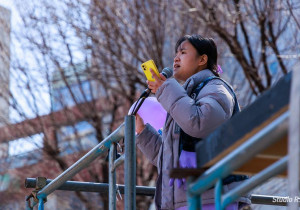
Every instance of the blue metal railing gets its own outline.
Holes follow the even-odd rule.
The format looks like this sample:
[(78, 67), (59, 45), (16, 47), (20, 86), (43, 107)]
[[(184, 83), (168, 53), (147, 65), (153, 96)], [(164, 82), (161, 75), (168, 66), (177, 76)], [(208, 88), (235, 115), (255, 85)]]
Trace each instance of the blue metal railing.
[(257, 185), (282, 171), (286, 168), (287, 161), (287, 157), (285, 157), (280, 160), (259, 173), (253, 178), (246, 181), (237, 188), (222, 196), (222, 182), (221, 180), (229, 175), (261, 151), (280, 139), (286, 135), (288, 130), (288, 123), (289, 111), (287, 111), (239, 147), (220, 161), (210, 168), (202, 175), (197, 179), (193, 181), (189, 180), (188, 185), (188, 191), (187, 195), (188, 197), (189, 209), (201, 209), (201, 194), (215, 185), (215, 205), (217, 210), (224, 209), (228, 205)]
[[(116, 167), (124, 161), (125, 163), (125, 209), (135, 209), (135, 198), (136, 188), (135, 184), (136, 174), (136, 164), (135, 141), (135, 118), (132, 114), (125, 117), (125, 122), (118, 127), (114, 132), (107, 137), (100, 143), (91, 150), (65, 171), (47, 185), (38, 191), (33, 196), (29, 196), (26, 200), (26, 209), (33, 209), (34, 206), (38, 204), (38, 210), (44, 210), (44, 203), (48, 195), (49, 195), (73, 177), (79, 172), (86, 167), (99, 156), (106, 153), (110, 148), (109, 171), (109, 209), (116, 209), (116, 176), (115, 171)], [(115, 144), (123, 138), (125, 136), (125, 154), (126, 158), (123, 157), (119, 160), (115, 160)]]
[[(55, 190), (69, 191), (73, 191), (92, 192), (96, 192), (102, 194), (108, 194), (109, 190), (109, 183), (101, 183), (87, 182), (71, 181), (67, 181), (57, 189)], [(136, 194), (138, 195), (149, 196), (153, 196), (155, 192), (155, 187), (141, 186), (136, 186)], [(25, 181), (25, 188), (36, 188), (39, 182), (39, 178), (42, 178), (40, 177), (36, 178), (26, 178)], [(117, 184), (116, 187), (119, 191), (120, 194), (124, 194), (125, 190), (125, 185), (119, 184)], [(44, 178), (44, 183), (45, 185), (50, 183), (54, 180)]]
[[(220, 161), (206, 171), (203, 175), (196, 179), (193, 177), (188, 177), (187, 197), (189, 209), (201, 209), (201, 194), (211, 187), (215, 186), (215, 205), (217, 210), (221, 210), (234, 201), (255, 187), (273, 176), (278, 174), (286, 169), (288, 161), (288, 156), (284, 157), (270, 166), (255, 175), (227, 193), (222, 196), (222, 179), (226, 177), (245, 163), (257, 154), (268, 147), (275, 142), (287, 135), (289, 126), (288, 120), (289, 116), (289, 111), (287, 111), (240, 146)], [(135, 136), (135, 121), (134, 116), (127, 116), (124, 123), (109, 136), (59, 176), (37, 192), (33, 205), (27, 200), (26, 205), (26, 209), (32, 209), (34, 205), (39, 204), (39, 209), (44, 209), (44, 201), (49, 194), (58, 189), (63, 185), (77, 173), (84, 168), (96, 158), (105, 152), (110, 148), (109, 159), (109, 208), (115, 210), (116, 208), (116, 189), (117, 191), (115, 168), (125, 161), (125, 210), (135, 210), (135, 203), (136, 187), (135, 183), (136, 169)], [(115, 150), (117, 142), (125, 135), (125, 155), (116, 160)], [(260, 199), (260, 196), (251, 195), (258, 200), (268, 200), (275, 197), (265, 198)], [(294, 103), (299, 113), (299, 104)], [(299, 118), (297, 123), (299, 124)]]
[[(156, 188), (143, 187), (135, 186), (135, 176), (136, 170), (131, 170), (137, 166), (131, 162), (135, 162), (135, 145), (134, 118), (130, 117), (124, 120), (126, 121), (120, 127), (64, 172), (54, 180), (47, 180), (46, 186), (41, 189), (37, 192), (37, 200), (32, 203), (26, 201), (26, 209), (32, 209), (37, 203), (40, 209), (44, 209), (44, 201), (49, 194), (56, 190), (69, 190), (97, 192), (107, 192), (107, 187), (109, 192), (109, 209), (116, 210), (116, 194), (118, 189), (125, 194), (125, 209), (135, 209), (135, 194), (140, 193), (146, 195), (153, 195)], [(247, 141), (237, 149), (214, 166), (207, 170), (202, 176), (195, 180), (192, 177), (188, 178), (188, 189), (187, 193), (188, 197), (189, 209), (201, 209), (201, 194), (215, 184), (215, 191), (216, 209), (222, 209), (253, 188), (273, 176), (280, 173), (286, 168), (287, 162), (287, 157), (283, 158), (235, 188), (222, 196), (222, 183), (221, 179), (225, 177), (240, 166), (249, 159), (269, 145), (276, 141), (286, 134), (288, 112), (286, 112), (272, 123)], [(69, 181), (73, 176), (99, 156), (108, 150), (110, 147), (109, 158), (109, 184), (97, 183), (85, 183)], [(125, 181), (126, 185), (116, 185), (116, 178), (115, 169), (124, 162), (125, 160)], [(116, 160), (116, 143), (125, 135), (125, 153)], [(36, 179), (27, 178), (27, 187), (33, 187), (37, 183)], [(257, 199), (259, 199), (266, 204), (265, 197), (252, 195)]]

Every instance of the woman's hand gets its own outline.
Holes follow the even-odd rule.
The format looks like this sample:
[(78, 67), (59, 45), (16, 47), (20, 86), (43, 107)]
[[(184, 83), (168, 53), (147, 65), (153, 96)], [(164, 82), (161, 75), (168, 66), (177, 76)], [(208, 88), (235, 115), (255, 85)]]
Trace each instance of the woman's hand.
[(149, 81), (147, 80), (148, 87), (151, 91), (152, 93), (156, 93), (156, 92), (158, 89), (163, 83), (166, 79), (166, 77), (161, 73), (160, 72), (160, 77), (157, 76), (154, 71), (150, 68), (150, 73), (151, 71), (152, 77), (156, 80), (154, 81)]
[(143, 120), (137, 113), (135, 117), (136, 121), (136, 125), (135, 129), (137, 134), (140, 134), (143, 130), (145, 127), (145, 125)]

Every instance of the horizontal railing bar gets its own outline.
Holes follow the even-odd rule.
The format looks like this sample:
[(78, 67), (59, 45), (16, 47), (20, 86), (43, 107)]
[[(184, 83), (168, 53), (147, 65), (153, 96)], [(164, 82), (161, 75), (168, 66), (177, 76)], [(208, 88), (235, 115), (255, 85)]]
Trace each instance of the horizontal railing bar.
[(124, 137), (124, 131), (125, 127), (123, 122), (116, 130), (107, 137), (100, 143), (91, 150), (75, 163), (71, 166), (65, 171), (57, 177), (50, 183), (40, 191), (38, 192), (37, 197), (40, 198), (45, 198), (51, 193), (57, 189), (64, 183), (68, 180), (69, 180), (76, 174), (84, 168), (86, 168), (92, 161), (105, 152), (110, 148), (110, 144), (113, 142), (117, 142), (122, 138)]
[[(277, 175), (283, 171), (287, 168), (288, 157), (286, 156), (274, 163), (273, 164), (254, 176), (247, 180), (242, 183), (222, 196), (222, 206), (226, 206), (233, 202), (241, 196), (243, 196), (258, 185), (261, 184), (270, 178), (276, 175)], [(272, 204), (275, 205), (277, 204)]]
[(283, 137), (287, 134), (288, 122), (289, 110), (280, 116), (271, 123), (256, 134), (250, 138), (244, 143), (210, 168), (201, 176), (188, 186), (188, 192), (194, 195), (200, 194), (214, 185), (218, 178), (224, 178), (234, 171), (240, 167), (258, 153)]
[[(93, 192), (104, 193), (108, 193), (108, 186), (110, 186), (106, 183), (100, 183), (86, 182), (70, 181), (66, 181), (65, 183), (60, 186), (57, 190), (72, 191)], [(150, 196), (154, 196), (155, 192), (155, 187), (140, 186), (136, 186), (136, 193), (137, 195)], [(25, 181), (25, 188), (35, 188), (36, 184), (36, 178), (26, 178)], [(119, 190), (121, 194), (124, 194), (124, 185), (117, 185), (117, 189)], [(48, 184), (52, 181), (51, 179), (47, 179), (46, 183)]]

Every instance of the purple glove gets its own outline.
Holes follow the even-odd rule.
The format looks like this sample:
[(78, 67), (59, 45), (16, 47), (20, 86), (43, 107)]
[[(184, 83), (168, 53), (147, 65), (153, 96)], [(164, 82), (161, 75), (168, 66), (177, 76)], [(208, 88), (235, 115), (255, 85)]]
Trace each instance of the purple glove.
[[(182, 149), (179, 159), (179, 167), (182, 168), (196, 168), (196, 153), (194, 152), (190, 152), (183, 150)], [(186, 180), (184, 179), (177, 179), (177, 187), (179, 188), (183, 185), (185, 189), (185, 184)], [(174, 184), (174, 178), (171, 178), (169, 182), (169, 186), (173, 186)]]

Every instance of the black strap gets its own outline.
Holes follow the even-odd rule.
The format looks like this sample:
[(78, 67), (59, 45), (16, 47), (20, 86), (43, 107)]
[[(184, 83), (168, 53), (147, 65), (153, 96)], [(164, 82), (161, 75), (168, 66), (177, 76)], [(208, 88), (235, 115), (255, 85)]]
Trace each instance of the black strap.
[[(235, 94), (232, 88), (226, 81), (219, 77), (215, 76), (212, 76), (207, 78), (202, 82), (192, 91), (191, 96), (195, 101), (197, 97), (202, 88), (210, 81), (214, 79), (217, 79), (222, 80), (231, 91), (234, 98), (235, 104), (233, 112), (232, 116), (233, 115), (234, 115), (239, 112), (240, 112), (240, 108)], [(199, 138), (193, 137), (187, 134), (180, 128), (180, 137), (179, 156), (182, 150), (193, 152), (195, 152), (195, 146), (200, 140), (201, 142), (201, 138)]]
[(211, 76), (207, 78), (196, 87), (192, 92), (191, 97), (195, 100), (197, 97), (202, 88), (210, 81), (214, 79), (218, 79), (224, 82), (226, 85), (230, 90), (231, 91), (234, 98), (235, 104), (232, 116), (239, 112), (240, 112), (240, 107), (237, 100), (234, 90), (232, 88), (226, 81), (219, 77), (215, 76)]
[[(210, 81), (214, 79), (219, 79), (223, 81), (231, 91), (234, 98), (235, 104), (232, 116), (239, 112), (240, 112), (240, 107), (237, 100), (236, 96), (231, 86), (224, 80), (223, 79), (216, 76), (211, 76), (206, 79), (197, 86), (192, 92), (191, 96), (195, 101), (197, 97), (202, 88)], [(182, 150), (188, 151), (195, 152), (195, 146), (200, 140), (201, 142), (201, 138), (197, 138), (190, 136), (187, 134), (180, 128), (180, 136), (179, 157)], [(242, 181), (249, 178), (248, 176), (244, 175), (230, 175), (223, 179), (222, 180), (223, 185), (227, 185), (233, 182)]]

